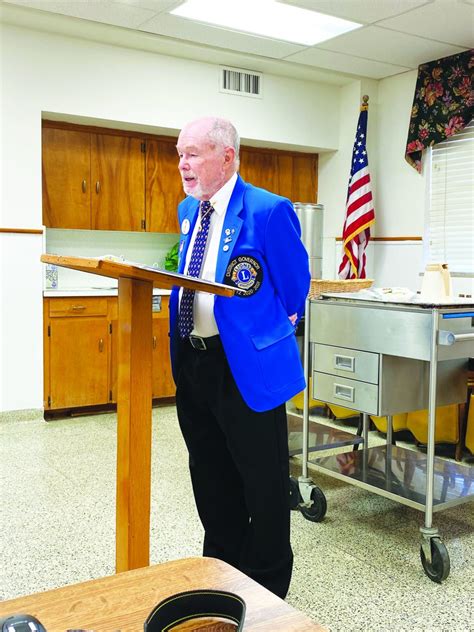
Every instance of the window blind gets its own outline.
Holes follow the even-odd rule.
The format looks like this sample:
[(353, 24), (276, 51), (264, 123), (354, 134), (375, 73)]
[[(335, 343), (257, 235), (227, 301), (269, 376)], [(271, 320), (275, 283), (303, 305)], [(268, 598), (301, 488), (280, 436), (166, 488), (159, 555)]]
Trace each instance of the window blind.
[(429, 262), (446, 262), (451, 272), (474, 274), (474, 118), (465, 128), (449, 139), (431, 148), (430, 186), (427, 233), (427, 253)]

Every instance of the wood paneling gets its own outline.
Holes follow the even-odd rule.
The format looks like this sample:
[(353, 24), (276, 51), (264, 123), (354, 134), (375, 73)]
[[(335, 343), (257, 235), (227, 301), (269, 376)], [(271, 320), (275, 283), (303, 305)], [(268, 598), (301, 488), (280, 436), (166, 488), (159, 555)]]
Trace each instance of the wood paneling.
[(140, 138), (96, 134), (91, 136), (91, 172), (93, 184), (91, 197), (92, 221), (92, 229), (137, 231), (144, 230), (145, 210), (145, 154), (142, 150), (142, 142)]
[(54, 227), (86, 229), (91, 228), (90, 197), (91, 192), (90, 155), (90, 135), (84, 132), (43, 128), (42, 133), (42, 150), (43, 222), (46, 227)]
[(1, 228), (0, 226), (0, 233), (21, 234), (43, 234), (43, 230), (41, 229), (33, 229), (11, 228)]
[(178, 170), (178, 158), (176, 148), (176, 139), (165, 140), (147, 140), (146, 172), (146, 204), (147, 230), (162, 233), (180, 233), (177, 215), (177, 206), (185, 196), (182, 185), (181, 177)]

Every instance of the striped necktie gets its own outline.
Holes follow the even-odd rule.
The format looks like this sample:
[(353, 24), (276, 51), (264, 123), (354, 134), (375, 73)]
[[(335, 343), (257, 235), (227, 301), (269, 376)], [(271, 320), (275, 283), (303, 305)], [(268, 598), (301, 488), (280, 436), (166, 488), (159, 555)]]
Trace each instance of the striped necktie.
[[(202, 201), (200, 209), (201, 219), (201, 223), (195, 239), (187, 272), (187, 276), (198, 277), (200, 276), (209, 231), (211, 215), (214, 209), (209, 201)], [(194, 327), (193, 310), (195, 290), (183, 288), (181, 299), (178, 322), (179, 333), (181, 338), (185, 338), (190, 335)]]

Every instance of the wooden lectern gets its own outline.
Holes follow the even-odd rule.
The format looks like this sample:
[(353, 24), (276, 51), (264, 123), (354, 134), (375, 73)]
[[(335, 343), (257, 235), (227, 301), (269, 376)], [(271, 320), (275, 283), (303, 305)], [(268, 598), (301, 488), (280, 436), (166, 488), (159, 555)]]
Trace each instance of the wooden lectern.
[(149, 565), (150, 503), (151, 475), (152, 368), (152, 301), (153, 287), (168, 289), (177, 286), (229, 297), (234, 295), (235, 290), (228, 286), (190, 277), (185, 275), (158, 270), (138, 264), (103, 258), (70, 257), (46, 254), (41, 257), (41, 262), (108, 277), (118, 279), (118, 305), (119, 309), (118, 346), (117, 467), (116, 534), (116, 571), (121, 572)]

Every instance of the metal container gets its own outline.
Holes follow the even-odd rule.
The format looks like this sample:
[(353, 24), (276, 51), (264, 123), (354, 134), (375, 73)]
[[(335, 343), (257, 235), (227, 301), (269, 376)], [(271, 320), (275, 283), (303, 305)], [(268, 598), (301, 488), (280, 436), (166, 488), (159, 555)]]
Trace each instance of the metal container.
[(316, 279), (322, 277), (322, 256), (323, 234), (323, 205), (318, 204), (295, 202), (294, 208), (300, 222), (302, 233), (302, 240), (308, 253), (311, 273), (311, 277)]

